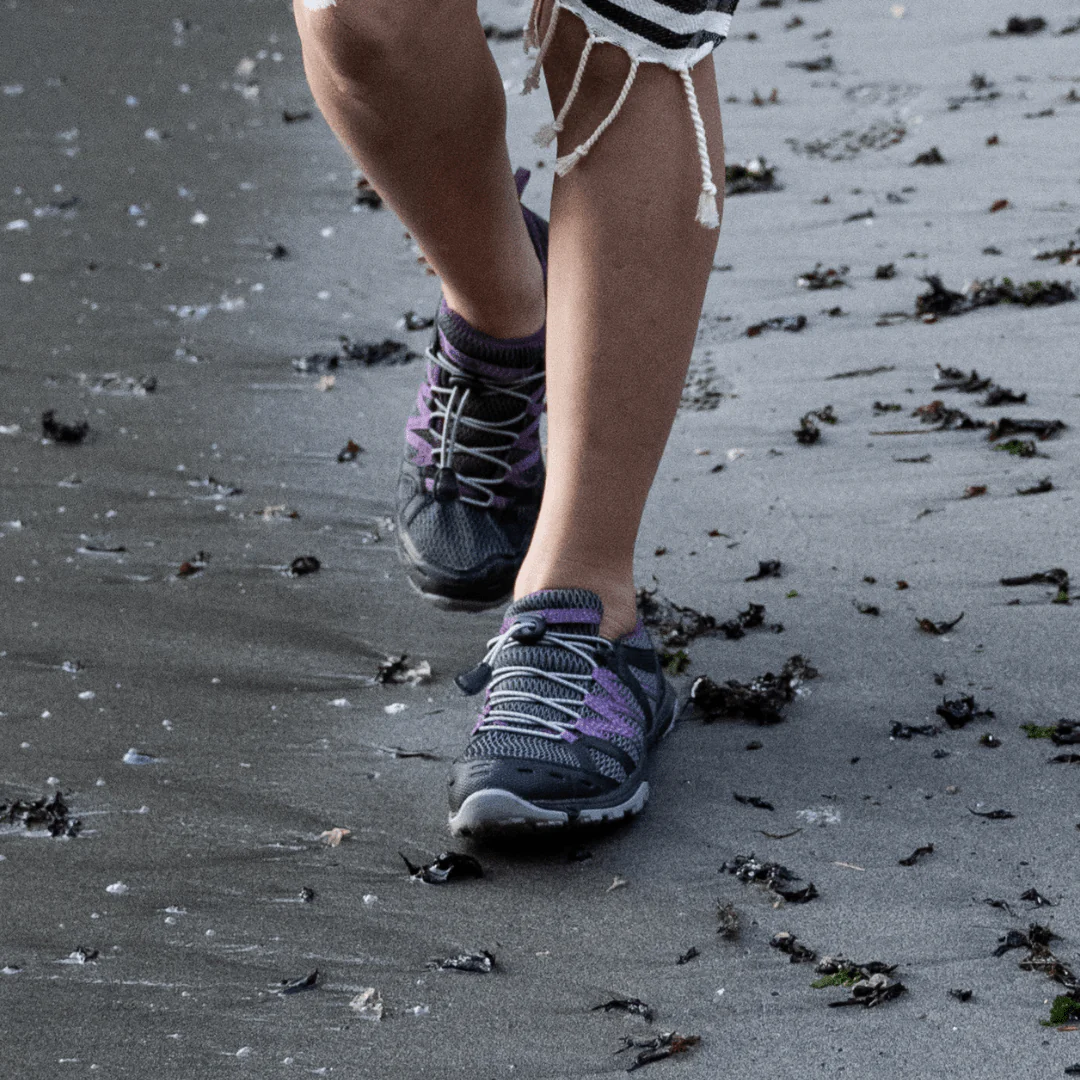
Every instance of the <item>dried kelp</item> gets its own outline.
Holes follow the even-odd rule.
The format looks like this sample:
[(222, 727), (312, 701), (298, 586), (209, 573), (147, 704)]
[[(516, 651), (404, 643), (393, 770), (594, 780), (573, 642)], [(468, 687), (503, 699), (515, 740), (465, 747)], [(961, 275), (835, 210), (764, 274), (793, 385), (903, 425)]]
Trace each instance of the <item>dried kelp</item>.
[(814, 962), (817, 958), (816, 952), (800, 942), (793, 934), (783, 931), (774, 935), (770, 941), (770, 946), (788, 955), (792, 964)]
[(794, 883), (804, 880), (779, 863), (759, 861), (752, 855), (738, 855), (721, 866), (720, 870), (734, 876), (742, 882), (759, 884), (785, 901), (792, 903), (802, 903), (810, 901), (819, 895), (813, 882), (797, 888)]
[(1024, 283), (1015, 283), (1009, 278), (1003, 278), (1000, 284), (993, 279), (972, 281), (961, 293), (948, 289), (938, 275), (928, 275), (922, 278), (930, 287), (929, 291), (916, 297), (915, 314), (921, 317), (939, 317), (960, 315), (980, 308), (1006, 304), (1014, 304), (1027, 307), (1050, 306), (1077, 299), (1076, 292), (1071, 282), (1034, 280)]
[(701, 1041), (700, 1036), (683, 1036), (676, 1032), (666, 1032), (650, 1037), (624, 1037), (623, 1044), (615, 1053), (615, 1055), (635, 1048), (638, 1052), (626, 1071), (632, 1072), (646, 1065), (685, 1053)]
[(44, 412), (41, 419), (43, 436), (56, 444), (76, 445), (84, 441), (89, 431), (89, 423), (84, 420), (69, 424), (56, 419), (56, 411), (51, 409)]
[(750, 193), (759, 193), (780, 190), (780, 186), (776, 180), (776, 167), (768, 165), (764, 158), (757, 157), (742, 163), (732, 163), (725, 166), (725, 194), (729, 196)]
[(798, 694), (804, 683), (818, 676), (818, 672), (799, 654), (786, 661), (778, 675), (768, 672), (746, 684), (730, 679), (720, 686), (705, 675), (696, 679), (691, 688), (690, 700), (697, 713), (705, 723), (728, 719), (743, 719), (763, 725), (777, 724), (783, 720), (782, 711)]
[(663, 644), (671, 649), (685, 646), (694, 638), (722, 632), (721, 627), (713, 616), (686, 606), (679, 605), (658, 594), (657, 589), (639, 587), (636, 594), (638, 608), (645, 625), (656, 631)]
[(413, 864), (404, 855), (400, 853), (412, 879), (419, 880), (429, 884), (442, 884), (465, 879), (483, 877), (483, 870), (478, 860), (471, 855), (454, 852), (441, 853), (432, 863), (422, 866)]
[(465, 953), (457, 956), (429, 961), (425, 966), (430, 970), (450, 970), (477, 973), (489, 973), (495, 968), (495, 957), (489, 952), (485, 950), (475, 953)]
[(602, 1011), (606, 1012), (617, 1011), (640, 1016), (648, 1022), (652, 1021), (654, 1017), (654, 1011), (649, 1005), (637, 998), (616, 998), (591, 1007), (590, 1011), (595, 1012)]
[(951, 729), (959, 730), (975, 719), (994, 719), (995, 713), (990, 709), (981, 710), (972, 695), (966, 695), (956, 699), (944, 699), (941, 705), (937, 706), (936, 713), (943, 718)]
[(53, 837), (77, 837), (82, 829), (82, 821), (71, 817), (69, 808), (59, 791), (55, 791), (51, 798), (43, 797), (34, 801), (16, 800), (0, 803), (0, 823), (11, 825), (23, 825), (27, 831), (43, 829)]

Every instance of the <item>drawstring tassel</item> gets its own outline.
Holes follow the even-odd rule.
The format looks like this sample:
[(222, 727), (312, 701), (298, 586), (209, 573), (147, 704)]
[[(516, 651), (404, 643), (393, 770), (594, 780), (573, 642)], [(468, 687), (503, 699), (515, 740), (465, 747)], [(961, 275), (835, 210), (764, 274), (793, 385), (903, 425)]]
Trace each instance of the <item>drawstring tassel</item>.
[(590, 36), (587, 40), (581, 54), (578, 67), (570, 89), (560, 111), (552, 123), (544, 125), (534, 136), (534, 140), (538, 145), (546, 147), (551, 144), (563, 129), (567, 115), (579, 92), (589, 57), (596, 41)]
[[(582, 158), (586, 156), (606, 129), (610, 126), (621, 110), (629, 94), (641, 62), (638, 58), (633, 58), (628, 75), (621, 91), (612, 109), (587, 140), (574, 149), (571, 153), (556, 160), (555, 169), (559, 176), (566, 176)], [(567, 111), (565, 105), (560, 117)], [(579, 68), (579, 76), (583, 69)]]
[[(538, 88), (543, 63), (554, 37), (561, 6), (557, 2), (553, 8), (549, 23), (533, 65), (524, 81), (521, 94), (527, 94)], [(539, 0), (530, 21), (529, 35), (533, 42), (537, 42), (539, 38)]]
[(715, 229), (720, 228), (720, 218), (717, 195), (718, 191), (713, 178), (704, 124), (701, 116), (693, 80), (689, 69), (681, 69), (680, 73), (686, 93), (700, 160), (702, 177), (702, 185), (697, 207), (696, 220), (706, 228)]

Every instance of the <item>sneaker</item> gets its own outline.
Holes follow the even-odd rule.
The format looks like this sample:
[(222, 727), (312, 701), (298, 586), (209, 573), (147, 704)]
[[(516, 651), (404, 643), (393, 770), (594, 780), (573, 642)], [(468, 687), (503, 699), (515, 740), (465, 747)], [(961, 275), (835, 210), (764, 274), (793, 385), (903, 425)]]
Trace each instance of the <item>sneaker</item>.
[[(405, 453), (399, 477), (396, 520), (399, 552), (412, 584), (427, 597), (448, 607), (481, 608), (500, 602), (508, 595), (531, 539), (539, 509), (545, 476), (539, 434), (540, 419), (545, 407), (544, 330), (529, 338), (503, 341), (478, 333), (442, 301), (438, 312), (434, 342), (426, 355), (426, 378), (419, 391), (416, 407), (407, 423)], [(523, 206), (522, 211), (546, 278), (548, 226), (544, 220)], [(527, 182), (529, 172), (520, 169), (516, 177), (520, 196)]]
[(677, 696), (664, 675), (649, 635), (640, 621), (634, 631), (612, 642), (598, 635), (603, 609), (598, 595), (584, 590), (549, 590), (532, 594), (511, 604), (482, 664), (457, 679), (466, 694), (487, 688), (485, 704), (463, 756), (453, 764), (449, 782), (451, 833), (465, 836), (616, 821), (640, 813), (648, 798), (647, 764), (650, 751), (674, 724)]

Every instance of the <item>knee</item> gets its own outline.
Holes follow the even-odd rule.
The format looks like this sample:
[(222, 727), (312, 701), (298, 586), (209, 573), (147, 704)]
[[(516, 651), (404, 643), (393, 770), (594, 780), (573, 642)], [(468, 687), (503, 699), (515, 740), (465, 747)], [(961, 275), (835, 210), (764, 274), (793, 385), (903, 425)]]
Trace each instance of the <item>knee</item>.
[[(467, 17), (469, 10), (467, 0), (293, 0), (294, 13), (305, 53), (319, 63), (329, 77), (345, 91), (358, 89), (374, 78), (384, 78), (387, 70), (405, 66), (455, 18)], [(475, 5), (470, 13), (475, 18)]]

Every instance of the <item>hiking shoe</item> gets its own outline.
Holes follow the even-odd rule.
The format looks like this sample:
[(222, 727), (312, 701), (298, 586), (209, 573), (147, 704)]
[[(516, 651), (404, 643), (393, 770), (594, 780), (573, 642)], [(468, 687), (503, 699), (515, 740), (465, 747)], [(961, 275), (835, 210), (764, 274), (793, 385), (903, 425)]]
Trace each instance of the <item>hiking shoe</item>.
[[(524, 339), (498, 340), (478, 333), (441, 300), (433, 343), (426, 355), (426, 377), (406, 429), (406, 449), (399, 477), (396, 518), (399, 553), (413, 585), (424, 595), (446, 606), (479, 608), (500, 602), (509, 592), (533, 535), (545, 477), (538, 427), (545, 406), (544, 329)], [(546, 276), (548, 226), (545, 220), (522, 206), (528, 229)], [(520, 196), (530, 174), (520, 169), (516, 176)]]
[(616, 821), (640, 813), (648, 798), (647, 763), (650, 750), (674, 725), (677, 696), (664, 676), (650, 637), (640, 621), (633, 632), (613, 641), (597, 636), (603, 608), (598, 595), (585, 590), (549, 590), (532, 594), (509, 605), (499, 636), (490, 641), (488, 654), (477, 668), (458, 677), (458, 684), (468, 694), (487, 688), (485, 703), (463, 756), (453, 764), (449, 782), (451, 833), (465, 836)]

